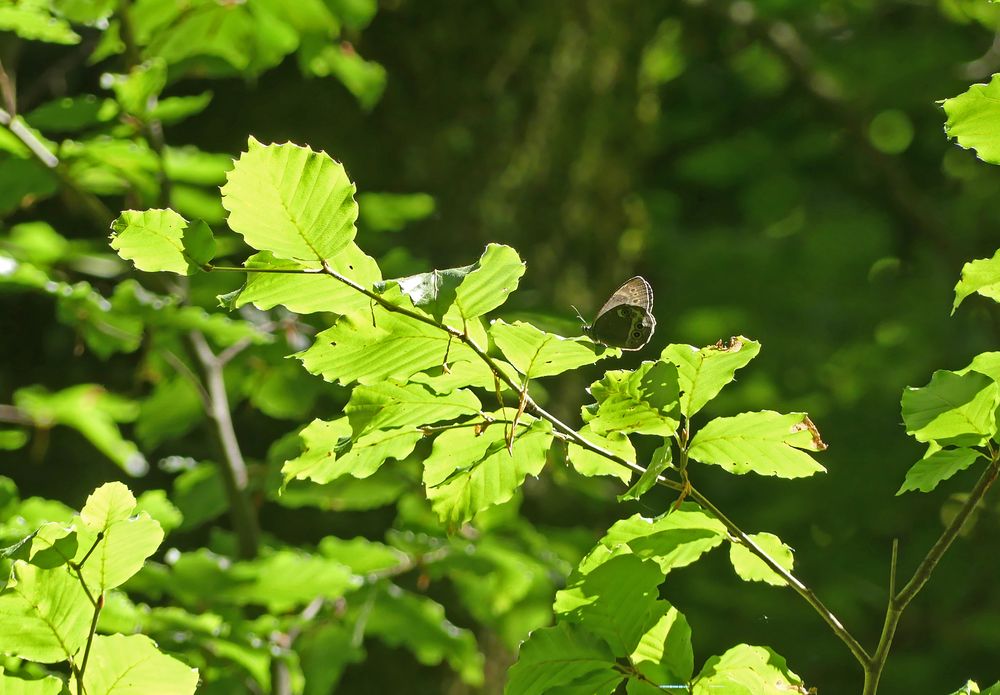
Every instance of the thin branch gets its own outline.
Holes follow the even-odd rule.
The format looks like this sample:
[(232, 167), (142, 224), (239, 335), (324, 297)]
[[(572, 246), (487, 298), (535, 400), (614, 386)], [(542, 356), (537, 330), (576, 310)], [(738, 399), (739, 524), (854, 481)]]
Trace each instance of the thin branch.
[(84, 695), (83, 681), (94, 637), (96, 633), (98, 620), (105, 601), (103, 592), (98, 598), (94, 605), (94, 611), (88, 635), (83, 658), (77, 674), (77, 689), (78, 695)]
[(848, 648), (860, 663), (866, 663), (870, 658), (867, 652), (829, 608), (819, 599), (811, 589), (776, 561), (710, 501), (696, 489), (692, 487), (688, 495), (714, 516), (748, 549), (767, 564), (769, 568), (783, 578), (790, 587), (811, 605), (814, 609)]
[(211, 408), (211, 397), (198, 377), (188, 366), (188, 365), (169, 349), (163, 349), (162, 352), (165, 361), (173, 367), (175, 371), (190, 382), (195, 388), (206, 412), (210, 412)]
[(190, 333), (190, 339), (203, 370), (209, 396), (209, 414), (215, 423), (217, 434), (225, 461), (222, 470), (233, 520), (239, 543), (240, 555), (244, 558), (257, 557), (259, 546), (259, 531), (257, 519), (248, 493), (249, 479), (247, 468), (233, 426), (223, 372), (223, 367), (202, 334), (198, 331)]
[(20, 119), (5, 109), (0, 109), (0, 125), (4, 126), (21, 141), (38, 160), (49, 169), (53, 169), (58, 166), (59, 160), (24, 124)]
[(252, 341), (248, 338), (244, 338), (229, 346), (217, 355), (216, 359), (219, 365), (223, 367), (233, 359), (241, 352), (251, 345)]
[(0, 60), (0, 101), (2, 101), (4, 109), (11, 114), (17, 114), (17, 93), (14, 79), (8, 72)]
[(37, 422), (26, 412), (14, 405), (0, 404), (0, 422), (28, 426), (34, 426)]
[[(957, 514), (948, 525), (917, 567), (912, 577), (898, 593), (891, 593), (878, 645), (870, 660), (864, 662), (865, 674), (863, 695), (872, 695), (876, 693), (894, 636), (904, 610), (925, 585), (937, 565), (957, 536), (973, 511), (982, 500), (1000, 473), (1000, 455), (994, 453), (990, 463), (982, 474)], [(890, 578), (891, 590), (894, 590), (895, 576), (896, 545), (894, 541), (893, 562)]]

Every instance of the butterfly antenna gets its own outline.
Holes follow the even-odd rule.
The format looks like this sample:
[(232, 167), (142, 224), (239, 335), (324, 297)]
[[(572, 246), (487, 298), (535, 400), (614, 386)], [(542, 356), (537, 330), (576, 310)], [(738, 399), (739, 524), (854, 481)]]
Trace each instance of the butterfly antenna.
[(571, 307), (574, 311), (582, 324), (587, 325), (587, 323), (586, 319), (584, 319), (579, 311), (575, 306), (571, 305)]

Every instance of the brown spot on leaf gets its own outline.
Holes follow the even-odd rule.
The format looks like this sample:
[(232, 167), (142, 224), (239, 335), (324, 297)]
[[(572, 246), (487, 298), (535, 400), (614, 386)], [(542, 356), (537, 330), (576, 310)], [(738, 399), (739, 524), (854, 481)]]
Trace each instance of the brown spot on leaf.
[(792, 432), (797, 432), (807, 430), (810, 434), (816, 451), (822, 451), (828, 448), (827, 446), (822, 440), (819, 432), (815, 425), (808, 416), (805, 416), (803, 420), (792, 427)]

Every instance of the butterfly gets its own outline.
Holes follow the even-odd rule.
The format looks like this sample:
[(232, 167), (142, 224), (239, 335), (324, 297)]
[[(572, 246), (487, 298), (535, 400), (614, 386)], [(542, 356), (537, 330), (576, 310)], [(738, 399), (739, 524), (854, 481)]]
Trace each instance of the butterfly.
[(592, 324), (583, 326), (583, 332), (593, 340), (611, 347), (616, 347), (626, 350), (639, 350), (648, 343), (655, 329), (656, 322), (652, 312), (653, 294), (650, 284), (642, 276), (635, 276), (626, 281), (611, 296), (598, 312)]

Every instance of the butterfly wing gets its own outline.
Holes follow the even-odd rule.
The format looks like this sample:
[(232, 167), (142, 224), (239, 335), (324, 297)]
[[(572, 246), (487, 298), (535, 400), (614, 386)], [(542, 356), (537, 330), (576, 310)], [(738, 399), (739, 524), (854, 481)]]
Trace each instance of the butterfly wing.
[(635, 276), (623, 283), (611, 296), (597, 313), (598, 318), (612, 308), (622, 305), (630, 305), (640, 307), (648, 313), (652, 312), (653, 295), (651, 285), (642, 276)]
[(655, 319), (652, 314), (652, 302), (653, 298), (651, 286), (644, 278), (637, 276), (628, 280), (614, 292), (598, 313), (593, 323), (586, 332), (595, 340), (611, 347), (619, 347), (626, 350), (638, 350), (648, 342), (655, 329)]

